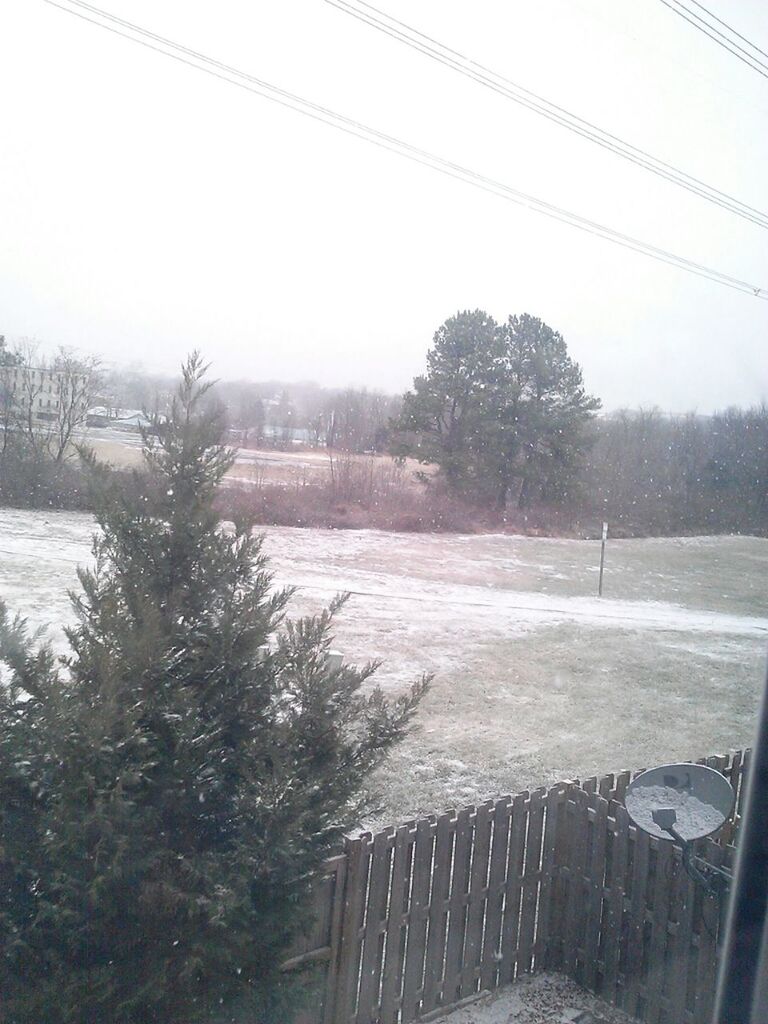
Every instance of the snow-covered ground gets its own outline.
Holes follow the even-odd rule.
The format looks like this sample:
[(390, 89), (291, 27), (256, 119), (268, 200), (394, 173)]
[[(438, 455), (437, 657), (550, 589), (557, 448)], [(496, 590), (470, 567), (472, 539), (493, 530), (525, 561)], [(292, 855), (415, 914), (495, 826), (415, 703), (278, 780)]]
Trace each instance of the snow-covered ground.
[[(278, 582), (300, 586), (293, 606), (296, 614), (318, 610), (338, 590), (353, 594), (337, 622), (337, 647), (351, 660), (383, 659), (377, 678), (384, 689), (395, 694), (422, 672), (435, 672), (435, 682), (420, 709), (413, 731), (378, 775), (384, 801), (381, 819), (389, 822), (571, 777), (714, 753), (750, 743), (768, 639), (768, 540), (735, 537), (609, 541), (603, 599), (596, 598), (599, 542), (492, 535), (456, 536), (269, 528), (264, 540)], [(0, 597), (36, 625), (50, 624), (54, 641), (61, 644), (60, 626), (71, 617), (66, 590), (76, 584), (76, 565), (89, 562), (92, 521), (88, 515), (0, 510)]]
[(436, 1020), (434, 1024), (630, 1024), (631, 1018), (593, 997), (559, 974), (542, 974), (531, 977), (525, 977), (515, 983)]

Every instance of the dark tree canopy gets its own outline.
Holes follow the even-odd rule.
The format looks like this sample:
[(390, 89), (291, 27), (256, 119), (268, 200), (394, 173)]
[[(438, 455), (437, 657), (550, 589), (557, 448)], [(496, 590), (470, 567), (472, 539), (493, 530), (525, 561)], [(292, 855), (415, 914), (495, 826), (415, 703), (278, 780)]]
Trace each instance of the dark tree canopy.
[(13, 622), (0, 602), (0, 985), (2, 1024), (175, 1024), (233, 1018), (219, 1013), (235, 1006), (250, 1021), (288, 1019), (267, 1005), (277, 991), (280, 958), (305, 919), (311, 873), (366, 808), (365, 779), (404, 730), (426, 683), (394, 703), (363, 686), (377, 666), (333, 668), (327, 658), (332, 617), (342, 600), (317, 617), (284, 621), (289, 591), (274, 590), (260, 541), (246, 521), (226, 530), (218, 521), (213, 499), (233, 456), (220, 442), (221, 425), (216, 407), (206, 407), (202, 364), (194, 357), (185, 367), (183, 381), (162, 435), (145, 439), (146, 472), (135, 476), (131, 489), (118, 488), (92, 464), (100, 484), (93, 568), (81, 570), (68, 656), (59, 665), (49, 647), (30, 644), (23, 623)]
[(471, 493), (502, 508), (513, 493), (522, 508), (538, 498), (556, 502), (567, 496), (576, 470), (587, 445), (586, 426), (600, 402), (586, 393), (579, 366), (571, 360), (563, 337), (539, 319), (526, 314), (510, 317), (500, 325), (482, 310), (459, 312), (437, 331), (427, 357), (427, 373), (415, 380), (413, 390), (405, 395), (399, 427), (411, 440), (407, 448), (424, 462), (436, 462), (451, 490)]

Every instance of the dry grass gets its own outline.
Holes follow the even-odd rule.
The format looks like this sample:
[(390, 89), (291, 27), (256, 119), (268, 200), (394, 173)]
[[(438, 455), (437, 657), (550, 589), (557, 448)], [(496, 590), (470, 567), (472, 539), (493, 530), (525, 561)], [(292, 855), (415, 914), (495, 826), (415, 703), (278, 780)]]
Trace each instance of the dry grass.
[[(279, 451), (259, 449), (241, 449), (227, 479), (228, 485), (219, 502), (222, 515), (250, 514), (258, 524), (270, 525), (346, 529), (374, 528), (388, 531), (482, 533), (487, 531), (532, 534), (564, 535), (573, 534), (567, 515), (539, 508), (524, 515), (511, 509), (505, 516), (490, 508), (482, 509), (446, 492), (438, 483), (435, 466), (424, 466), (412, 459), (397, 461), (386, 455), (364, 455), (315, 449)], [(99, 458), (116, 468), (133, 468), (141, 464), (141, 450), (133, 434), (124, 440), (90, 435), (88, 440)]]
[(89, 437), (86, 442), (94, 451), (98, 459), (115, 468), (131, 468), (139, 466), (143, 461), (140, 447), (109, 440), (96, 439)]

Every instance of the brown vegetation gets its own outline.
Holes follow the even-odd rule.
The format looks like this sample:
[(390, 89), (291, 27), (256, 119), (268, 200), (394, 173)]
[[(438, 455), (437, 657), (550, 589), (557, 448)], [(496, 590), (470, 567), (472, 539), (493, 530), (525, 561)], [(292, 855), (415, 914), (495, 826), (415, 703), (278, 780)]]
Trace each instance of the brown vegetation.
[(479, 508), (467, 499), (450, 494), (429, 472), (415, 472), (413, 463), (400, 464), (386, 457), (353, 455), (343, 453), (325, 457), (325, 470), (295, 472), (291, 482), (276, 482), (272, 470), (261, 467), (247, 478), (237, 466), (234, 479), (220, 496), (220, 507), (223, 515), (251, 514), (260, 524), (338, 529), (379, 529), (400, 532), (462, 532), (562, 533), (567, 532), (567, 518), (551, 510), (530, 510), (526, 513), (501, 514), (495, 508)]

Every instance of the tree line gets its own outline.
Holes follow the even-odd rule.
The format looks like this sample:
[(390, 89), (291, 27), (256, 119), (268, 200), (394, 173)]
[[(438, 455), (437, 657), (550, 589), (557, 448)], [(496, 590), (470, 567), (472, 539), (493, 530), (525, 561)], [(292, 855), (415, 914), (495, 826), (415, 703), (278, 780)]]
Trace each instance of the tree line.
[(664, 417), (658, 410), (622, 411), (594, 422), (588, 459), (582, 467), (575, 507), (593, 515), (608, 518), (627, 533), (735, 532), (768, 534), (768, 408), (764, 405), (749, 409), (732, 409), (709, 416)]
[[(218, 381), (205, 395), (206, 408), (217, 411), (229, 431), (229, 443), (249, 447), (291, 447), (298, 444), (352, 454), (389, 453), (402, 462), (406, 455), (438, 470), (423, 473), (424, 488), (498, 523), (591, 532), (603, 518), (625, 535), (735, 532), (768, 533), (768, 412), (765, 405), (746, 410), (731, 409), (709, 416), (669, 416), (656, 409), (601, 413), (599, 399), (586, 391), (580, 366), (570, 357), (564, 337), (540, 319), (524, 313), (497, 322), (483, 310), (467, 310), (450, 317), (437, 329), (426, 357), (426, 368), (402, 397), (359, 388), (327, 389), (312, 383)], [(0, 499), (12, 504), (58, 504), (62, 492), (69, 507), (77, 507), (83, 491), (74, 464), (89, 405), (167, 413), (174, 395), (172, 378), (132, 369), (102, 369), (96, 359), (61, 350), (48, 361), (23, 344), (12, 347), (0, 343)], [(51, 380), (33, 372), (38, 365), (55, 372), (62, 385), (47, 419), (31, 416)], [(13, 398), (8, 386), (10, 370), (16, 374)]]

